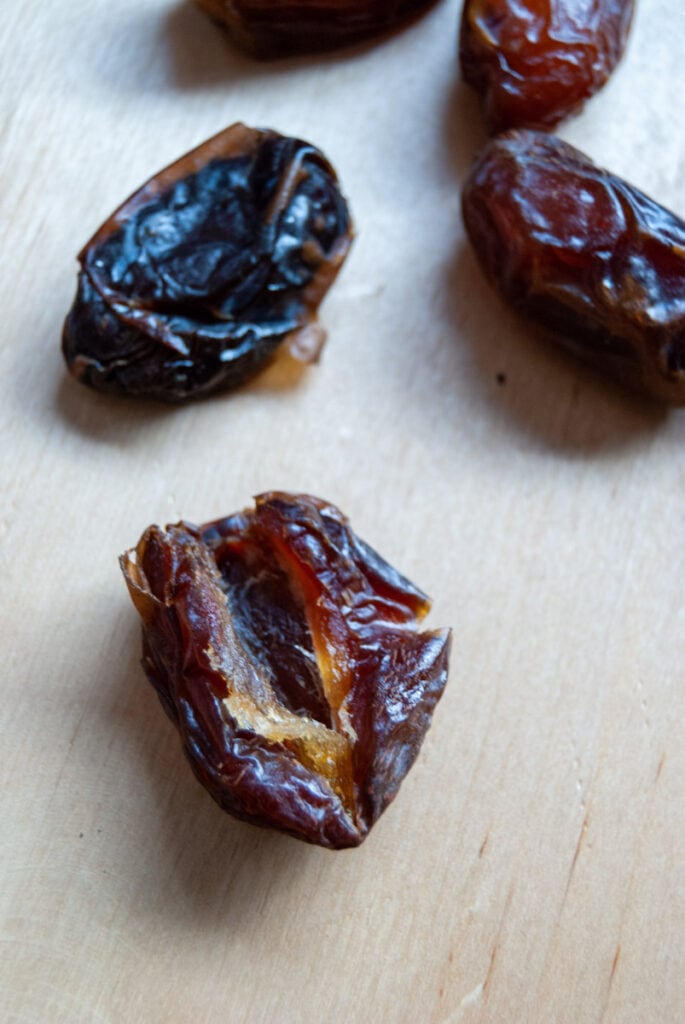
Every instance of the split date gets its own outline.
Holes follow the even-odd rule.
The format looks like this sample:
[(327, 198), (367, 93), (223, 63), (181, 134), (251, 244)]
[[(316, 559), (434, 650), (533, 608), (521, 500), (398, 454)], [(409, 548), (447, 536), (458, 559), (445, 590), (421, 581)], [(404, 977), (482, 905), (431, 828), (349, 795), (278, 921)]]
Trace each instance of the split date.
[(431, 607), (428, 598), (353, 533), (345, 517), (333, 505), (311, 496), (273, 492), (257, 497), (255, 507), (198, 528), (184, 522), (162, 529), (153, 525), (120, 561), (129, 591), (143, 622), (143, 666), (180, 738), (195, 775), (224, 810), (253, 824), (277, 828), (305, 841), (334, 849), (358, 845), (395, 795), (415, 759), (447, 679), (450, 631), (420, 631), (419, 624)]

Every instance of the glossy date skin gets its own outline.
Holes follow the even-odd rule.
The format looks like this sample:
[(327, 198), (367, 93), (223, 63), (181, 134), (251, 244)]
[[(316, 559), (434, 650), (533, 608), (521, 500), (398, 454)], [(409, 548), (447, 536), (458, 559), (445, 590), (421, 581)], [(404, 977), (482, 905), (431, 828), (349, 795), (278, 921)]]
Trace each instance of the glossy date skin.
[(248, 53), (261, 58), (273, 58), (290, 54), (326, 51), (358, 42), (368, 37), (400, 25), (434, 4), (437, 0), (196, 0), (200, 7), (227, 29), (234, 42)]
[(111, 216), (82, 250), (76, 298), (63, 328), (63, 352), (70, 372), (83, 383), (102, 391), (174, 402), (241, 385), (263, 368), (284, 342), (294, 356), (306, 362), (316, 358), (326, 336), (316, 322), (318, 306), (343, 263), (352, 239), (352, 223), (333, 168), (319, 151), (306, 142), (238, 124), (220, 133), (152, 178)]
[(578, 109), (605, 84), (624, 52), (634, 10), (634, 0), (465, 0), (460, 30), (460, 60), (464, 79), (482, 95), (488, 126), (493, 133), (515, 127), (550, 128)]
[(353, 533), (345, 517), (334, 506), (311, 496), (271, 492), (257, 498), (255, 507), (198, 528), (184, 522), (162, 529), (153, 525), (120, 560), (129, 591), (143, 622), (143, 666), (166, 711), (178, 729), (185, 752), (198, 779), (224, 810), (245, 821), (281, 830), (310, 843), (334, 849), (357, 846), (394, 796), (416, 757), (447, 679), (450, 631), (422, 632), (417, 626), (429, 610), (430, 601)]
[(548, 133), (516, 129), (491, 141), (479, 157), (463, 190), (462, 203), (466, 231), (483, 269), (505, 299), (523, 316), (547, 329), (551, 337), (592, 365), (648, 396), (673, 405), (685, 405), (685, 222), (621, 179), (594, 165), (588, 157)]

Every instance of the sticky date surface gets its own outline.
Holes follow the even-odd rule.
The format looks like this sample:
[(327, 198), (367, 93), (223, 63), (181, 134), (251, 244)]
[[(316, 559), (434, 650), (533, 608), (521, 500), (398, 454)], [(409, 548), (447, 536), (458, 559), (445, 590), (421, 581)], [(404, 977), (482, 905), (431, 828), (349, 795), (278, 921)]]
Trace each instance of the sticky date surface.
[(255, 508), (198, 528), (183, 522), (163, 530), (153, 525), (121, 560), (130, 595), (143, 620), (144, 668), (177, 729), (196, 776), (225, 811), (255, 824), (278, 828), (306, 841), (335, 849), (358, 845), (396, 793), (417, 754), (447, 677), (449, 631), (421, 632), (417, 625), (429, 609), (429, 600), (354, 534), (344, 516), (333, 506), (313, 497), (272, 492), (257, 498)]
[(357, 42), (369, 36), (400, 25), (436, 2), (436, 0), (197, 0), (198, 4), (213, 18), (225, 26), (235, 43), (254, 56), (269, 58), (295, 53), (325, 51)]
[(466, 229), (483, 269), (505, 298), (520, 312), (549, 330), (556, 339), (590, 363), (659, 400), (685, 405), (685, 222), (630, 185), (596, 165), (578, 150), (543, 132), (518, 129), (491, 140), (476, 163), (463, 191), (463, 212)]
[(464, 77), (483, 97), (488, 125), (493, 132), (515, 127), (551, 127), (576, 110), (603, 86), (623, 54), (633, 14), (634, 0), (466, 0), (463, 8), (460, 37), (460, 60)]
[(64, 327), (63, 352), (71, 373), (86, 384), (105, 391), (174, 401), (240, 385), (267, 363), (285, 338), (300, 358), (314, 357), (320, 347), (315, 324), (317, 307), (342, 264), (351, 240), (351, 221), (333, 169), (320, 152), (306, 142), (235, 124), (151, 179), (110, 217), (81, 252), (77, 295)]

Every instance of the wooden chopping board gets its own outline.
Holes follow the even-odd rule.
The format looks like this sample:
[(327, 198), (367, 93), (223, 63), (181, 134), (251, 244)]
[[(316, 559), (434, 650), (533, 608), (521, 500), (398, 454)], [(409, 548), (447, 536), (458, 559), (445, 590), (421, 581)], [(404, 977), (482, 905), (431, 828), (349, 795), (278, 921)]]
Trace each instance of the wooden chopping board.
[[(661, 412), (621, 393), (539, 342), (494, 299), (466, 247), (459, 211), (461, 182), (484, 137), (478, 104), (459, 81), (455, 54), (459, 4), (446, 0), (401, 34), (329, 57), (258, 63), (238, 55), (199, 10), (167, 0), (32, 0), (4, 5), (0, 40), (3, 439), (2, 564), (3, 691), (0, 757), (3, 800), (0, 869), (2, 1018), (17, 1024), (240, 1024), (375, 1021), (384, 1024), (678, 1024), (685, 1019), (683, 757), (685, 412)], [(360, 849), (332, 854), (224, 817), (194, 780), (139, 664), (139, 627), (116, 562), (150, 522), (204, 521), (238, 509), (269, 488), (311, 491), (340, 505), (359, 533), (436, 599), (430, 623), (455, 628), (451, 679), (419, 758), (395, 802)], [(61, 323), (73, 297), (77, 250), (118, 203), (154, 171), (237, 119), (312, 140), (337, 166), (359, 233), (348, 263), (321, 310), (330, 338), (321, 364), (295, 379), (278, 365), (240, 393), (174, 409), (103, 398), (67, 379), (59, 350)], [(607, 87), (560, 134), (685, 217), (685, 11), (681, 0), (640, 0), (627, 56)]]

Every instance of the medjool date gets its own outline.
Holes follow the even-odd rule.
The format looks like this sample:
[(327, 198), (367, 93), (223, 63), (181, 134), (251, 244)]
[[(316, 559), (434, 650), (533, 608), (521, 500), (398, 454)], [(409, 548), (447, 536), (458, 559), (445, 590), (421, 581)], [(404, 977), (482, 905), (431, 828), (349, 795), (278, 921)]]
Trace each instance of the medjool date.
[(463, 214), (467, 233), (485, 273), (514, 308), (549, 331), (556, 340), (588, 362), (659, 401), (685, 405), (685, 222), (629, 184), (593, 163), (586, 155), (547, 133), (516, 129), (490, 141), (477, 161), (463, 190)]
[(228, 128), (156, 175), (132, 196), (101, 226), (79, 255), (81, 265), (76, 298), (64, 326), (63, 352), (71, 373), (82, 382), (102, 391), (176, 401), (238, 386), (266, 365), (285, 340), (296, 357), (308, 362), (317, 355), (325, 336), (316, 323), (316, 310), (344, 261), (353, 236), (350, 216), (333, 168), (319, 151), (306, 142), (238, 124)]
[(213, 18), (225, 26), (237, 45), (255, 56), (267, 58), (297, 53), (310, 53), (329, 50), (354, 43), (407, 21), (437, 0), (294, 0), (288, 3), (281, 0), (197, 0), (198, 4)]
[(256, 507), (198, 528), (183, 522), (165, 529), (151, 526), (120, 561), (132, 599), (143, 621), (144, 669), (178, 731), (195, 775), (224, 810), (251, 823), (278, 828), (306, 841), (333, 848), (357, 846), (392, 799), (414, 761), (447, 678), (449, 631), (419, 632), (418, 625), (430, 608), (429, 599), (354, 534), (345, 518), (333, 505), (309, 496), (272, 492), (256, 498)]
[(580, 107), (605, 84), (624, 51), (634, 9), (634, 0), (466, 0), (463, 10), (460, 37), (460, 60), (464, 77), (483, 97), (488, 125), (493, 132), (515, 127), (551, 127)]

